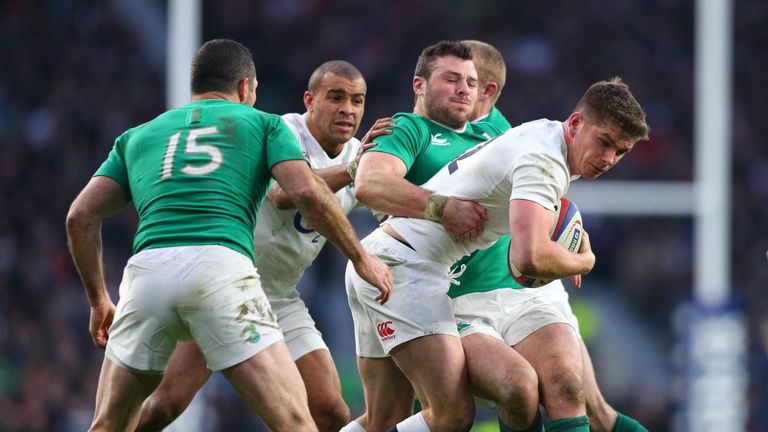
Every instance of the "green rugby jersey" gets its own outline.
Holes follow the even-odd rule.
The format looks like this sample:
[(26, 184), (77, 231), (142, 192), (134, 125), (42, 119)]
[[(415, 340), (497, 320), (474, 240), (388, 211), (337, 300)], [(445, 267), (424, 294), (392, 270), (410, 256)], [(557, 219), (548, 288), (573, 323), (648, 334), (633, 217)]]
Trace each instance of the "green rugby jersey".
[(266, 113), (245, 105), (223, 100), (201, 100), (166, 112), (151, 121), (127, 131), (117, 138), (109, 156), (93, 176), (108, 176), (120, 184), (137, 210), (139, 222), (133, 245), (134, 253), (150, 248), (190, 245), (221, 245), (242, 253), (253, 259), (253, 231), (258, 210), (270, 184), (272, 166), (281, 161), (305, 159), (294, 136), (279, 116)]
[[(489, 248), (476, 251), (470, 255), (464, 257), (452, 266), (451, 270), (453, 282), (449, 289), (448, 295), (453, 298), (466, 294), (476, 292), (484, 292), (502, 288), (520, 289), (524, 288), (512, 279), (507, 262), (509, 249), (510, 235), (508, 234), (499, 239)], [(502, 131), (510, 129), (511, 125), (495, 106), (487, 116), (479, 120), (475, 124), (480, 125), (486, 123), (490, 124)]]
[(508, 121), (498, 109), (494, 106), (487, 116), (482, 118), (475, 121), (474, 124), (481, 124), (485, 123), (490, 124), (494, 126), (501, 131), (504, 132), (513, 127), (511, 125)]
[(392, 154), (404, 162), (408, 171), (404, 179), (416, 185), (423, 184), (445, 165), (471, 147), (501, 133), (493, 124), (467, 124), (462, 131), (453, 130), (418, 114), (408, 113), (397, 113), (392, 117), (395, 125), (392, 129), (392, 134), (379, 136), (373, 140), (378, 145), (369, 150)]

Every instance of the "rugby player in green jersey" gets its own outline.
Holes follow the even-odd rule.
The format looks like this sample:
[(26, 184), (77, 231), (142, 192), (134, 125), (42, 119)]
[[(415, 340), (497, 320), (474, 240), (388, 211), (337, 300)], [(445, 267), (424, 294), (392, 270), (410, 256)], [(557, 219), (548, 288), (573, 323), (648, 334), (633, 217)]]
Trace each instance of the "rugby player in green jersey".
[[(399, 113), (394, 115), (392, 134), (376, 138), (377, 145), (362, 157), (356, 178), (356, 197), (370, 208), (389, 214), (423, 218), (438, 221), (455, 237), (470, 240), (481, 234), (487, 215), (485, 209), (474, 202), (439, 196), (417, 186), (427, 180), (446, 164), (466, 150), (502, 132), (491, 125), (473, 126), (468, 120), (477, 96), (477, 78), (468, 45), (444, 41), (424, 49), (417, 63), (413, 81), (413, 90), (416, 96), (413, 113)], [(378, 431), (387, 430), (411, 415), (414, 387), (425, 408), (419, 416), (405, 421), (422, 422), (427, 421), (434, 430), (446, 431), (469, 429), (474, 416), (474, 409), (469, 388), (463, 351), (453, 323), (454, 328), (433, 332), (425, 327), (425, 334), (398, 347), (393, 352), (385, 352), (375, 346), (357, 343), (358, 366), (364, 388), (366, 412), (342, 430), (349, 431)], [(453, 313), (445, 294), (444, 305), (424, 305), (436, 314), (443, 313), (453, 322)], [(381, 322), (379, 334), (387, 335), (386, 322)], [(417, 311), (403, 311), (406, 315)]]
[[(253, 109), (257, 84), (254, 64), (249, 50), (235, 41), (218, 39), (204, 44), (193, 58), (191, 77), (192, 103), (169, 111), (120, 135), (107, 159), (71, 205), (67, 218), (67, 231), (71, 253), (84, 285), (91, 306), (90, 331), (95, 345), (106, 350), (96, 397), (96, 408), (91, 430), (133, 430), (142, 402), (160, 381), (177, 341), (195, 340), (211, 370), (221, 370), (240, 396), (274, 430), (317, 431), (308, 409), (306, 391), (264, 293), (253, 260), (253, 230), (260, 205), (273, 175), (313, 228), (326, 237), (354, 262), (355, 268), (380, 290), (379, 301), (387, 301), (392, 284), (388, 267), (363, 250), (338, 203), (323, 181), (312, 173), (292, 133), (279, 117)], [(131, 201), (140, 217), (132, 256), (125, 268), (118, 305), (114, 306), (105, 285), (101, 255), (101, 220), (121, 210)]]
[[(342, 396), (340, 379), (330, 353), (297, 289), (298, 282), (325, 244), (327, 240), (302, 221), (303, 217), (278, 184), (274, 183), (261, 207), (254, 232), (254, 258), (263, 287), (292, 356), (299, 370), (307, 393), (310, 412), (320, 432), (335, 432), (350, 421), (350, 412)], [(312, 169), (334, 191), (343, 211), (347, 213), (359, 205), (354, 196), (352, 177), (362, 150), (370, 146), (369, 139), (388, 133), (389, 118), (377, 120), (361, 142), (355, 137), (364, 113), (367, 86), (359, 69), (344, 61), (335, 60), (322, 63), (311, 75), (304, 95), (305, 113), (286, 113), (281, 117), (296, 138)], [(187, 407), (212, 373), (194, 342), (178, 344), (161, 383), (143, 404), (137, 432), (156, 432), (171, 424)]]
[[(476, 393), (499, 403), (501, 431), (519, 429), (520, 422), (510, 423), (505, 411), (522, 413), (525, 401), (530, 401), (530, 397), (525, 397), (526, 381), (535, 383), (536, 376), (531, 376), (531, 363), (537, 374), (542, 402), (550, 419), (568, 418), (582, 412), (585, 402), (591, 430), (603, 432), (648, 432), (636, 420), (615, 411), (604, 399), (597, 385), (590, 357), (578, 333), (578, 322), (569, 305), (567, 293), (559, 280), (538, 289), (523, 288), (512, 279), (506, 263), (509, 251), (509, 236), (505, 236), (488, 249), (480, 250), (461, 260), (452, 267), (454, 278), (448, 295), (453, 298), (458, 327), (467, 358), (470, 381)], [(504, 130), (512, 127), (495, 105), (505, 80), (505, 67), (503, 57), (493, 46), (480, 41), (464, 41), (471, 46), (480, 84), (479, 97), (472, 116), (472, 122), (488, 122)]]

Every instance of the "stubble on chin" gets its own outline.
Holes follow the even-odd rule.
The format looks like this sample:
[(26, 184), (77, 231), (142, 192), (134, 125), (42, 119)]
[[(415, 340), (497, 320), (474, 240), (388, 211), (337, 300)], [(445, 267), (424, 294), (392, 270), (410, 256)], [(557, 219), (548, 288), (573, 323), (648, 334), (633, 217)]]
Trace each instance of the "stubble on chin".
[(460, 129), (466, 124), (470, 117), (470, 112), (463, 113), (463, 112), (452, 111), (446, 106), (427, 106), (429, 116), (432, 120), (454, 129)]

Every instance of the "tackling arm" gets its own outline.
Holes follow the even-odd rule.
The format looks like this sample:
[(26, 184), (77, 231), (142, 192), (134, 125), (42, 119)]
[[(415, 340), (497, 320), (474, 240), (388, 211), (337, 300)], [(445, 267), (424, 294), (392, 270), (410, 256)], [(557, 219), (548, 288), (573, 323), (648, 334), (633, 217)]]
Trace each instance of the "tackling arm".
[[(416, 218), (425, 218), (425, 210), (428, 201), (433, 192), (414, 185), (403, 178), (408, 171), (402, 160), (391, 154), (380, 152), (368, 152), (361, 159), (357, 174), (355, 195), (357, 199), (372, 209), (391, 215)], [(440, 217), (440, 223), (458, 239), (473, 240), (482, 233), (485, 222), (488, 218), (486, 210), (476, 202), (449, 198)]]
[(306, 162), (301, 160), (290, 160), (275, 164), (272, 168), (272, 173), (287, 195), (296, 205), (301, 213), (315, 230), (325, 237), (339, 249), (344, 255), (350, 259), (359, 275), (380, 290), (380, 295), (376, 298), (383, 303), (387, 300), (392, 287), (391, 275), (387, 266), (377, 258), (367, 253), (359, 242), (355, 232), (342, 210), (337, 200), (319, 176), (313, 173)]

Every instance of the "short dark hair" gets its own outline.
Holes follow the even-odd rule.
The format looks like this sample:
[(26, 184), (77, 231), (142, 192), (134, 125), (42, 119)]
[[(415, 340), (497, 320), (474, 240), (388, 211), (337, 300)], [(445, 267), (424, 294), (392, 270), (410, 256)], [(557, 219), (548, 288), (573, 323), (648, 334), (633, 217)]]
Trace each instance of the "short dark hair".
[(424, 49), (418, 59), (414, 75), (429, 80), (433, 69), (433, 63), (439, 58), (450, 56), (454, 56), (464, 60), (473, 60), (471, 49), (468, 45), (460, 41), (451, 41), (443, 40)]
[(493, 46), (487, 43), (476, 40), (466, 40), (462, 41), (470, 47), (480, 83), (491, 81), (495, 82), (498, 86), (498, 90), (494, 96), (494, 104), (499, 96), (505, 84), (506, 78), (506, 67), (504, 59), (501, 53)]
[(575, 111), (581, 112), (586, 120), (598, 125), (616, 125), (630, 138), (636, 140), (647, 140), (650, 130), (647, 124), (645, 112), (630, 91), (629, 86), (617, 76), (608, 81), (602, 81), (592, 84), (576, 105)]
[(346, 61), (338, 60), (332, 60), (324, 63), (317, 67), (310, 77), (308, 84), (308, 90), (313, 93), (319, 86), (323, 78), (327, 74), (331, 74), (352, 81), (359, 79), (364, 79), (360, 71), (354, 66)]
[(207, 42), (198, 50), (192, 61), (190, 86), (193, 94), (198, 94), (215, 91), (230, 93), (236, 90), (238, 82), (244, 78), (256, 78), (255, 68), (250, 50), (240, 43), (230, 39), (215, 39)]

